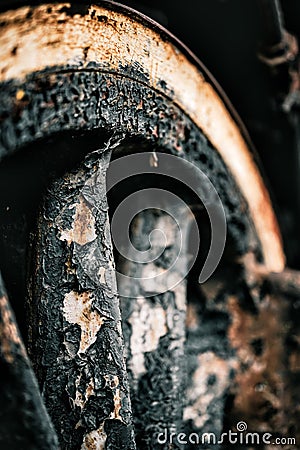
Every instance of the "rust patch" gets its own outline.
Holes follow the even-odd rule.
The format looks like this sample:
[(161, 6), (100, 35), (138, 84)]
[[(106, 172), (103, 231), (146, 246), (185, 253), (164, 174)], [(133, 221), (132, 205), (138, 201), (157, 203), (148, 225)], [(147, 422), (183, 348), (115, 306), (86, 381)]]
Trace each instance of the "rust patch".
[(64, 317), (67, 322), (73, 324), (78, 324), (81, 329), (81, 335), (80, 346), (78, 352), (85, 352), (96, 340), (98, 332), (105, 320), (97, 311), (92, 309), (92, 303), (93, 301), (88, 292), (84, 292), (80, 294), (74, 291), (72, 291), (65, 295), (63, 310)]
[(16, 94), (16, 98), (19, 102), (20, 101), (24, 98), (25, 94), (24, 90), (20, 89), (18, 90), (17, 90)]
[[(284, 375), (286, 363), (284, 345), (287, 328), (278, 325), (284, 320), (284, 307), (278, 298), (268, 295), (262, 300), (257, 314), (252, 314), (242, 309), (236, 297), (230, 297), (228, 301), (228, 308), (232, 318), (232, 322), (228, 332), (228, 336), (232, 346), (236, 350), (239, 366), (235, 379), (236, 383), (233, 413), (244, 420), (249, 421), (249, 425), (257, 431), (265, 429), (270, 430), (270, 425), (276, 430), (283, 431), (285, 418), (282, 410), (285, 381)], [(272, 413), (267, 420), (266, 415)]]

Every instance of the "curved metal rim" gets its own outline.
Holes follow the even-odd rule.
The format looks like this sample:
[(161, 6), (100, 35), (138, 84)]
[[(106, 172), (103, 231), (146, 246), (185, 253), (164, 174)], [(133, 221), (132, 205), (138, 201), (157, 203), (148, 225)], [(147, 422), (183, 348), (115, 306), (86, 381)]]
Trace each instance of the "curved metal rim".
[[(90, 6), (95, 5), (100, 6), (104, 6), (112, 11), (117, 10), (126, 14), (127, 13), (136, 20), (145, 25), (150, 27), (161, 34), (178, 48), (204, 75), (214, 88), (230, 112), (233, 118), (239, 127), (241, 132), (259, 165), (259, 158), (253, 143), (247, 130), (240, 116), (232, 104), (230, 100), (218, 82), (209, 70), (195, 53), (170, 31), (162, 25), (139, 11), (127, 5), (110, 0), (97, 0), (94, 2), (87, 0), (81, 0), (80, 3)], [(48, 3), (42, 0), (31, 1), (21, 0), (14, 0), (10, 2), (3, 1), (0, 5), (0, 13), (8, 10), (15, 9), (24, 6), (35, 6)], [(50, 3), (61, 3), (63, 1), (55, 0)]]
[[(215, 86), (216, 82), (198, 59), (177, 39), (153, 21), (131, 9), (119, 4), (104, 0), (97, 5), (82, 1), (76, 8), (84, 5), (85, 11), (76, 15), (77, 11), (66, 14), (73, 25), (79, 26), (80, 46), (71, 32), (66, 35), (65, 26), (58, 32), (55, 26), (52, 32), (64, 37), (64, 49), (52, 47), (43, 47), (44, 42), (40, 43), (29, 26), (23, 11), (18, 23), (26, 23), (26, 30), (37, 43), (33, 47), (34, 51), (41, 50), (42, 58), (39, 66), (26, 61), (22, 71), (18, 71), (26, 58), (14, 67), (13, 56), (7, 66), (14, 68), (10, 74), (10, 79), (39, 70), (43, 67), (59, 65), (68, 58), (71, 52), (73, 58), (78, 57), (78, 52), (82, 52), (85, 39), (92, 42), (92, 52), (84, 61), (84, 65), (100, 57), (100, 61), (106, 62), (109, 54), (111, 66), (115, 71), (119, 69), (121, 63), (125, 65), (134, 61), (132, 54), (128, 55), (124, 42), (135, 51), (137, 35), (141, 41), (139, 51), (142, 43), (151, 45), (152, 56), (148, 59), (140, 52), (134, 54), (138, 65), (148, 70), (150, 77), (149, 85), (160, 91), (163, 96), (166, 92), (162, 87), (158, 88), (158, 82), (165, 80), (169, 89), (174, 90), (174, 102), (186, 112), (212, 143), (233, 175), (248, 204), (256, 230), (261, 242), (266, 266), (270, 271), (283, 271), (285, 260), (278, 225), (271, 204), (270, 198), (252, 155), (249, 151), (249, 142), (232, 116), (232, 106), (229, 113), (220, 96), (202, 74), (202, 70)], [(93, 28), (91, 31), (92, 11), (109, 11), (111, 24), (106, 25), (92, 24)], [(120, 37), (111, 28), (112, 23), (124, 24), (129, 27), (126, 31), (119, 29)], [(71, 8), (71, 3), (59, 2), (53, 4), (57, 14), (61, 13), (59, 6)], [(46, 3), (36, 7), (36, 13), (47, 15)], [(16, 25), (15, 29), (16, 37), (21, 42), (24, 36)], [(39, 31), (42, 38), (47, 34), (44, 27), (48, 25), (43, 22)], [(4, 17), (14, 18), (13, 14), (4, 13)], [(14, 2), (14, 6), (22, 6), (23, 2)], [(152, 66), (153, 59), (157, 65), (154, 70)], [(145, 28), (150, 31), (145, 36)], [(6, 60), (4, 51), (2, 60)], [(102, 39), (97, 39), (100, 32)], [(44, 54), (46, 49), (51, 53)], [(3, 75), (2, 80), (8, 79)]]

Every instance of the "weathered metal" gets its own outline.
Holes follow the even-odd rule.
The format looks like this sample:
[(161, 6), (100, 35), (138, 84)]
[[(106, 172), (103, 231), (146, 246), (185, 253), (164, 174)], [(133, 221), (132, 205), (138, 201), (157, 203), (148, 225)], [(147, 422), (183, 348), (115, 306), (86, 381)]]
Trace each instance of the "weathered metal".
[(40, 394), (37, 381), (34, 374), (18, 329), (13, 312), (9, 303), (7, 294), (0, 274), (0, 379), (1, 383), (0, 398), (0, 444), (1, 448), (8, 448), (12, 450), (23, 448), (35, 450), (41, 449), (54, 450), (58, 449), (58, 441), (52, 424)]
[(29, 352), (41, 386), (45, 403), (59, 436), (62, 448), (75, 449), (105, 448), (110, 449), (135, 449), (129, 393), (124, 357), (119, 305), (109, 227), (105, 175), (110, 157), (109, 144), (105, 150), (87, 158), (81, 170), (66, 175), (49, 188), (40, 214), (36, 239), (36, 253), (31, 283)]
[[(18, 8), (1, 14), (0, 101), (0, 158), (13, 158), (25, 148), (36, 155), (45, 144), (53, 159), (57, 157), (55, 142), (66, 137), (86, 143), (75, 163), (72, 145), (68, 146), (68, 170), (64, 176), (58, 171), (53, 176), (39, 213), (34, 239), (29, 291), (29, 351), (45, 402), (59, 437), (61, 449), (135, 448), (135, 440), (139, 448), (156, 448), (155, 434), (163, 430), (219, 433), (237, 418), (245, 419), (254, 427), (259, 425), (252, 413), (252, 408), (263, 408), (266, 401), (276, 408), (275, 419), (260, 418), (266, 430), (283, 424), (282, 405), (287, 398), (280, 392), (289, 382), (282, 374), (285, 361), (283, 350), (286, 331), (277, 336), (276, 325), (294, 307), (272, 298), (274, 286), (281, 286), (288, 298), (290, 290), (269, 271), (281, 271), (284, 266), (284, 256), (277, 224), (267, 192), (244, 137), (204, 71), (171, 36), (144, 18), (118, 5), (102, 2), (100, 6), (56, 4)], [(199, 288), (192, 280), (182, 280), (180, 285), (159, 294), (159, 286), (151, 285), (152, 294), (149, 298), (142, 283), (128, 284), (129, 298), (122, 299), (122, 315), (130, 393), (124, 361), (122, 334), (111, 239), (108, 224), (105, 176), (111, 149), (113, 157), (145, 149), (153, 151), (159, 163), (159, 152), (169, 153), (192, 162), (208, 176), (220, 195), (227, 218), (229, 241), (222, 267), (211, 280)], [(137, 247), (159, 220), (170, 233), (169, 257), (178, 250), (177, 236), (165, 214), (147, 211), (138, 218), (132, 236)], [(92, 132), (102, 143), (105, 137), (122, 136), (122, 140), (88, 148)], [(188, 220), (181, 219), (181, 230), (185, 236), (183, 266), (187, 261)], [(119, 264), (127, 273), (138, 272), (137, 264), (128, 261)], [(145, 272), (164, 266), (166, 253), (154, 265), (145, 265)], [(297, 351), (290, 356), (290, 367), (297, 367)], [(264, 323), (270, 315), (274, 318), (264, 329)], [(297, 296), (298, 286), (290, 288)], [(137, 426), (134, 436), (132, 421)]]
[[(80, 129), (87, 132), (89, 127), (103, 127), (106, 132), (118, 126), (118, 130), (127, 136), (122, 148), (138, 148), (135, 139), (138, 137), (150, 140), (147, 146), (152, 145), (185, 158), (191, 158), (213, 181), (222, 199), (228, 223), (228, 231), (237, 252), (243, 254), (255, 248), (260, 252), (259, 241), (255, 239), (255, 233), (244, 202), (236, 189), (236, 185), (218, 155), (212, 148), (198, 128), (173, 104), (144, 86), (132, 81), (118, 78), (108, 74), (82, 73), (71, 73), (48, 77), (46, 82), (28, 81), (23, 87), (31, 100), (28, 112), (23, 111), (17, 120), (8, 117), (3, 126), (2, 130), (9, 126), (24, 130), (23, 139), (28, 142), (35, 140), (37, 135), (50, 135), (56, 130), (67, 128), (72, 129)], [(6, 100), (3, 104), (6, 111), (20, 86), (17, 82), (10, 90), (7, 86), (2, 92)], [(63, 205), (68, 196), (58, 193)], [(94, 106), (93, 98), (102, 100), (98, 107)], [(44, 234), (45, 245), (44, 250), (46, 254), (50, 251)], [(33, 128), (27, 123), (29, 110)], [(61, 181), (61, 185), (67, 189), (67, 181)], [(131, 107), (127, 108), (123, 101), (130, 102)], [(57, 259), (54, 266), (63, 267)], [(38, 352), (33, 351), (34, 358), (39, 358)], [(60, 271), (53, 285), (60, 280)], [(36, 302), (39, 297), (39, 289), (36, 289)], [(55, 156), (55, 143), (51, 150)], [(52, 101), (45, 103), (45, 96)], [(34, 315), (35, 319), (29, 322), (33, 324), (38, 316)], [(66, 233), (65, 236), (70, 238), (72, 233)], [(77, 92), (81, 92), (81, 100), (78, 96)], [(46, 233), (47, 226), (42, 226)], [(43, 377), (37, 370), (37, 375)], [(58, 109), (54, 105), (61, 105)], [(123, 99), (126, 92), (126, 100)], [(69, 121), (65, 121), (67, 115)], [(130, 123), (130, 131), (127, 130)]]
[[(89, 71), (113, 72), (123, 76), (127, 76), (150, 86), (164, 96), (171, 97), (173, 102), (185, 111), (204, 133), (219, 153), (233, 175), (248, 204), (261, 243), (266, 265), (273, 271), (281, 271), (284, 266), (284, 257), (277, 224), (271, 205), (269, 196), (244, 138), (211, 84), (194, 62), (187, 58), (173, 38), (167, 35), (165, 31), (158, 32), (155, 26), (139, 16), (122, 7), (103, 2), (103, 6), (88, 6), (83, 3), (74, 5), (66, 4), (25, 7), (2, 13), (1, 18), (2, 28), (0, 45), (1, 51), (0, 82), (7, 82), (14, 79), (22, 79), (47, 68), (48, 73), (66, 71)], [(21, 106), (26, 101), (23, 95), (24, 90), (21, 86), (14, 99)]]
[[(176, 226), (171, 216), (172, 212), (170, 206), (168, 212), (152, 209), (139, 214), (132, 225), (132, 245), (139, 251), (145, 251), (151, 230), (162, 231), (167, 239), (164, 246), (159, 240), (160, 232), (156, 238), (152, 236), (153, 257), (158, 254), (154, 260), (144, 264), (132, 261), (130, 249), (126, 252), (128, 259), (118, 265), (120, 271), (131, 277), (120, 281), (119, 288), (128, 296), (121, 298), (122, 321), (126, 348), (126, 359), (130, 385), (130, 391), (135, 422), (135, 434), (138, 448), (151, 449), (162, 448), (157, 442), (158, 433), (179, 433), (182, 428), (182, 416), (185, 398), (185, 387), (187, 383), (185, 352), (185, 327), (187, 298), (185, 272), (188, 261), (188, 242), (190, 222), (184, 211), (180, 212), (180, 208), (172, 211), (178, 222)], [(172, 280), (172, 288), (166, 290), (167, 278)]]

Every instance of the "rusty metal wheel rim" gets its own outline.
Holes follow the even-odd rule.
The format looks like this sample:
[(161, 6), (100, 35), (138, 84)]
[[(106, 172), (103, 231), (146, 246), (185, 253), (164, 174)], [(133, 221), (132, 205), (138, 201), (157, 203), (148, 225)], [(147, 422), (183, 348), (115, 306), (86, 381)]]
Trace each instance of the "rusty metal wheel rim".
[[(75, 133), (86, 132), (90, 129), (104, 128), (109, 134), (116, 129), (127, 134), (129, 139), (143, 137), (157, 150), (160, 148), (183, 158), (197, 159), (213, 178), (215, 170), (220, 179), (226, 174), (230, 180), (225, 196), (236, 197), (235, 204), (227, 206), (227, 218), (233, 229), (236, 209), (243, 219), (234, 226), (248, 232), (239, 251), (242, 256), (249, 251), (261, 257), (267, 270), (281, 271), (283, 267), (284, 258), (276, 222), (267, 192), (243, 137), (210, 83), (180, 50), (172, 37), (165, 36), (161, 44), (161, 31), (143, 17), (134, 16), (125, 8), (104, 2), (100, 6), (87, 8), (84, 15), (66, 4), (47, 7), (42, 5), (30, 9), (26, 8), (2, 14), (2, 20), (7, 22), (6, 29), (15, 34), (16, 42), (7, 39), (4, 49), (2, 72), (2, 90), (4, 110), (2, 128), (2, 156), (13, 158), (14, 153), (40, 139), (46, 139), (63, 130)], [(110, 66), (102, 55), (108, 50), (96, 48), (96, 58), (92, 51), (95, 44), (89, 30), (93, 20), (97, 20), (96, 25), (97, 37), (101, 31), (109, 43), (109, 37), (113, 36), (118, 40), (118, 27), (125, 22), (131, 31), (136, 28), (145, 33), (148, 43), (154, 41), (163, 53), (163, 62), (169, 54), (171, 68), (163, 75), (162, 66), (152, 78), (144, 56), (138, 53), (134, 64), (129, 64), (125, 54), (128, 50), (113, 43), (108, 53), (114, 57)], [(56, 25), (60, 20), (62, 24), (62, 42), (66, 43), (64, 50), (56, 51), (57, 40), (39, 49), (51, 48), (46, 63), (24, 61), (21, 37), (26, 41), (25, 21), (35, 20), (40, 21), (41, 28), (37, 27), (39, 39), (43, 37), (50, 17)], [(117, 111), (120, 106), (114, 109), (110, 93), (114, 88), (116, 92), (130, 93), (131, 111), (127, 111), (127, 119), (120, 123)], [(65, 42), (66, 19), (72, 26), (78, 24), (79, 36), (88, 33), (88, 42), (72, 48), (69, 41)], [(207, 148), (208, 158), (199, 152), (197, 145)], [(62, 64), (70, 54), (74, 50), (73, 56), (66, 65)], [(95, 112), (101, 102), (104, 107), (100, 114)], [(197, 100), (191, 108), (193, 93)], [(35, 36), (34, 45), (41, 46)], [(216, 124), (220, 124), (221, 135), (216, 128)], [(26, 124), (28, 117), (35, 123)], [(73, 36), (69, 36), (71, 43), (75, 44)], [(168, 129), (168, 123), (172, 123), (172, 130)], [(32, 27), (29, 27), (29, 42)], [(206, 109), (202, 110), (201, 99)], [(206, 166), (213, 160), (212, 167)], [(7, 63), (10, 70), (4, 70)], [(28, 130), (22, 135), (22, 128)], [(157, 116), (153, 119), (153, 111)]]

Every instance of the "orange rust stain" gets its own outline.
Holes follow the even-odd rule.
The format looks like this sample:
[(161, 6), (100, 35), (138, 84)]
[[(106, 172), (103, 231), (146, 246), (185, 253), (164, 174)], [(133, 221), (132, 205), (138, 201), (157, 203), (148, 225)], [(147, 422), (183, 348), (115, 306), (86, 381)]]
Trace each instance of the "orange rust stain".
[[(236, 297), (229, 297), (228, 306), (232, 321), (228, 334), (232, 347), (236, 349), (239, 366), (235, 380), (235, 396), (233, 412), (244, 420), (248, 419), (253, 427), (267, 426), (264, 416), (271, 407), (274, 412), (274, 421), (282, 421), (281, 411), (283, 402), (285, 362), (284, 343), (286, 331), (282, 325), (284, 309), (279, 300), (267, 295), (261, 302), (257, 315), (242, 310)], [(262, 350), (259, 354), (255, 354), (252, 344), (258, 339), (262, 342)]]
[(23, 90), (19, 89), (18, 91), (17, 89), (16, 95), (16, 99), (19, 101), (23, 99), (25, 95), (25, 92)]

